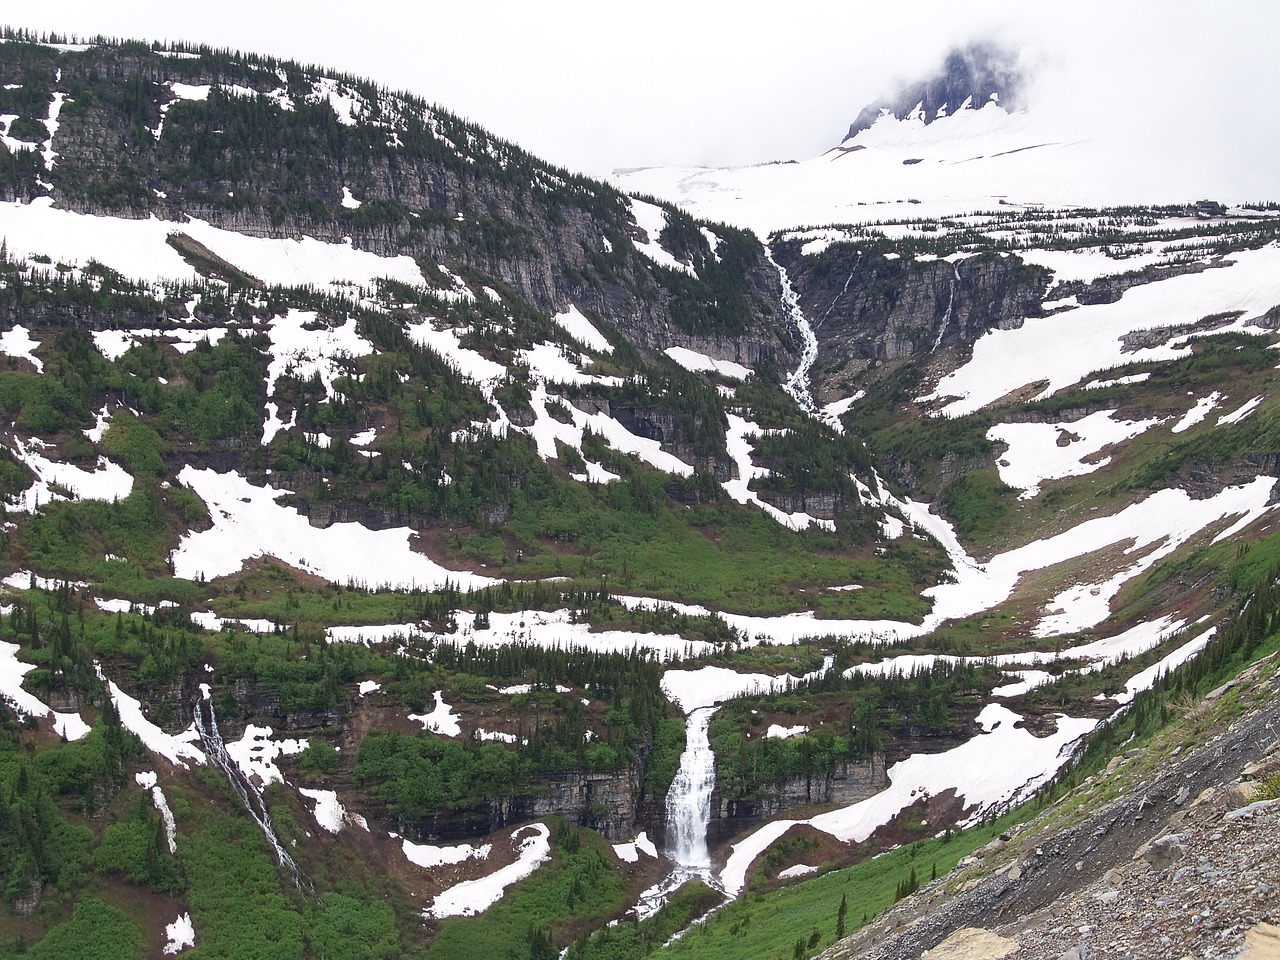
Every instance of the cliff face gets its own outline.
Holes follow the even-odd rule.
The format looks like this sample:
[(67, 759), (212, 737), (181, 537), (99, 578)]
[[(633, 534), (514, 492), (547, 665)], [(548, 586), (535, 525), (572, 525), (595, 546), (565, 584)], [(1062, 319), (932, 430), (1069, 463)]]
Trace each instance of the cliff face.
[(968, 345), (988, 330), (1017, 328), (1025, 318), (1042, 315), (1041, 304), (1051, 276), (1046, 269), (1026, 265), (1013, 254), (981, 253), (953, 261), (905, 257), (861, 250), (854, 244), (835, 244), (818, 255), (802, 255), (800, 242), (785, 241), (775, 245), (775, 255), (788, 271), (819, 342), (814, 387), (819, 399), (836, 398), (849, 380), (872, 364), (919, 358), (947, 346)]
[(247, 235), (344, 241), (380, 255), (405, 254), (516, 294), (535, 310), (554, 314), (573, 304), (617, 327), (630, 341), (647, 350), (683, 345), (721, 357), (787, 365), (794, 347), (779, 305), (779, 282), (756, 239), (743, 231), (717, 226), (711, 240), (686, 217), (668, 209), (662, 242), (678, 250), (686, 271), (659, 266), (636, 250), (636, 243), (661, 242), (638, 225), (628, 199), (610, 187), (541, 162), (513, 145), (407, 95), (392, 94), (366, 81), (317, 75), (294, 64), (204, 51), (194, 56), (165, 56), (136, 43), (61, 53), (40, 45), (9, 43), (0, 48), (0, 113), (16, 115), (19, 132), (55, 118), (56, 133), (0, 165), (0, 200), (52, 198), (56, 205), (81, 212), (167, 219), (197, 218)]
[(709, 830), (709, 840), (713, 843), (738, 835), (754, 825), (794, 809), (819, 804), (849, 805), (876, 794), (888, 785), (884, 755), (875, 754), (869, 760), (843, 762), (824, 774), (812, 774), (767, 785), (757, 797), (748, 800), (725, 798), (717, 792), (713, 793), (711, 806), (712, 818)]

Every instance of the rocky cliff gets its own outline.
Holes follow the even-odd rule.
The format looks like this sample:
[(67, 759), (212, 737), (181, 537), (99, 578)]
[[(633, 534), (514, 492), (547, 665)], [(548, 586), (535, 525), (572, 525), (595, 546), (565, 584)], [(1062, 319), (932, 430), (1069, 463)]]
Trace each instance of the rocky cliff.
[(788, 271), (819, 342), (814, 373), (815, 394), (823, 401), (849, 394), (849, 382), (872, 365), (924, 358), (939, 349), (956, 346), (966, 347), (988, 330), (1017, 328), (1025, 318), (1042, 315), (1041, 304), (1050, 281), (1049, 271), (1025, 264), (1013, 254), (983, 253), (952, 261), (929, 256), (912, 257), (875, 251), (853, 243), (834, 244), (817, 255), (804, 255), (801, 241), (785, 240), (774, 244), (775, 255)]
[[(543, 163), (515, 146), (406, 94), (396, 94), (356, 78), (320, 75), (295, 64), (210, 50), (156, 52), (139, 43), (66, 52), (35, 44), (8, 43), (0, 53), (0, 114), (14, 115), (14, 131), (39, 130), (51, 119), (56, 130), (45, 143), (24, 140), (0, 162), (0, 200), (52, 198), (57, 206), (82, 212), (180, 221), (191, 216), (247, 235), (343, 241), (381, 255), (405, 254), (519, 295), (531, 308), (553, 314), (573, 304), (609, 323), (643, 349), (689, 346), (720, 356), (786, 365), (795, 346), (779, 305), (779, 282), (753, 235), (721, 225), (704, 233), (671, 207), (657, 237), (640, 227), (626, 197), (608, 186)], [(682, 269), (657, 265), (638, 251), (635, 245), (662, 242), (680, 251)]]

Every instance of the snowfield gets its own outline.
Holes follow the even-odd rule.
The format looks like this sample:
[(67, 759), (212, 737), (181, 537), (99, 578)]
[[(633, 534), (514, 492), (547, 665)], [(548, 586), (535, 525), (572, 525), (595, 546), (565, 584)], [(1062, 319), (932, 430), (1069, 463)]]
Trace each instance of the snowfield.
[(199, 470), (187, 465), (177, 478), (201, 497), (210, 510), (213, 526), (208, 530), (184, 536), (173, 556), (175, 575), (189, 579), (210, 578), (238, 572), (251, 557), (270, 556), (336, 583), (359, 583), (377, 586), (438, 588), (448, 582), (464, 588), (493, 583), (490, 578), (445, 569), (411, 548), (412, 530), (406, 527), (375, 532), (355, 523), (337, 523), (325, 529), (313, 528), (299, 512), (275, 502), (289, 491), (255, 487), (235, 472), (220, 474), (212, 470)]
[(977, 718), (983, 732), (956, 748), (940, 754), (917, 754), (893, 765), (888, 772), (891, 786), (866, 800), (804, 820), (774, 820), (735, 844), (719, 878), (730, 897), (742, 892), (749, 867), (764, 850), (796, 824), (807, 824), (842, 841), (861, 842), (915, 801), (954, 789), (972, 811), (970, 819), (976, 819), (982, 812), (1028, 795), (1035, 787), (1048, 780), (1069, 757), (1072, 745), (1096, 726), (1096, 720), (1059, 717), (1056, 732), (1042, 739), (1014, 726), (1023, 718), (1002, 706), (991, 703)]
[(550, 831), (543, 823), (535, 823), (512, 831), (511, 838), (519, 853), (516, 861), (486, 876), (456, 884), (436, 897), (431, 907), (424, 912), (426, 916), (437, 919), (453, 916), (471, 916), (481, 912), (500, 899), (508, 887), (530, 875), (550, 857)]
[(987, 439), (1007, 444), (1008, 449), (997, 462), (1000, 477), (1003, 482), (1023, 491), (1019, 499), (1028, 500), (1037, 496), (1043, 481), (1083, 475), (1097, 470), (1110, 463), (1110, 456), (1099, 456), (1106, 448), (1137, 436), (1161, 422), (1158, 418), (1129, 422), (1115, 419), (1115, 410), (1107, 410), (1094, 413), (1074, 421), (1054, 423), (1001, 423), (987, 430)]
[[(1068, 323), (1060, 316), (1029, 318), (1018, 329), (989, 331), (975, 342), (971, 360), (940, 380), (933, 392), (919, 399), (939, 403), (938, 416), (959, 416), (976, 411), (1026, 385), (1047, 380), (1035, 398), (1046, 397), (1099, 371), (1129, 363), (1172, 360), (1190, 354), (1189, 338), (1228, 331), (1267, 334), (1266, 330), (1250, 323), (1280, 302), (1280, 245), (1271, 244), (1261, 248), (1233, 253), (1215, 267), (1130, 288), (1115, 303), (1078, 306), (1070, 311)], [(1190, 325), (1209, 315), (1237, 312), (1242, 315), (1211, 330), (1172, 333), (1163, 344), (1125, 352), (1124, 336), (1143, 330)]]
[(200, 276), (167, 241), (171, 233), (185, 234), (221, 258), (266, 284), (290, 287), (308, 286), (339, 295), (349, 295), (351, 288), (370, 288), (381, 277), (420, 287), (430, 286), (415, 261), (409, 256), (383, 257), (356, 249), (348, 243), (328, 243), (309, 237), (278, 239), (253, 237), (213, 226), (201, 220), (169, 221), (154, 217), (139, 220), (83, 214), (52, 207), (52, 198), (44, 197), (29, 202), (0, 203), (0, 235), (4, 235), (10, 256), (24, 259), (41, 254), (82, 271), (93, 259), (133, 280), (196, 282)]

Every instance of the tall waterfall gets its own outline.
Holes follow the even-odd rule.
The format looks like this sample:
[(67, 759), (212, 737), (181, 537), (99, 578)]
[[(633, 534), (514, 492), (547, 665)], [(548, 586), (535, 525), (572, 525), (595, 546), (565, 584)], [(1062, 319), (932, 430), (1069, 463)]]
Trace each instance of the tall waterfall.
[[(261, 794), (242, 772), (238, 765), (229, 755), (219, 731), (212, 701), (207, 699), (197, 703), (194, 712), (194, 724), (211, 764), (223, 774), (236, 792), (249, 815), (263, 832), (272, 848), (280, 865), (288, 871), (298, 889), (304, 888), (304, 880), (298, 865), (282, 845), (274, 830), (268, 810)], [(207, 707), (209, 715), (208, 726), (204, 721), (202, 704)]]
[(936, 351), (948, 329), (952, 317), (955, 293), (960, 279), (958, 260), (953, 266), (953, 277), (950, 282), (949, 301), (940, 325), (939, 330), (931, 351)]
[(798, 296), (791, 284), (787, 272), (774, 258), (766, 243), (764, 249), (765, 257), (779, 273), (782, 291), (782, 304), (795, 326), (803, 342), (802, 354), (796, 369), (788, 378), (784, 387), (802, 409), (812, 413), (816, 408), (810, 391), (809, 374), (817, 358), (818, 346), (816, 335), (800, 306)]
[(715, 758), (709, 742), (708, 727), (717, 706), (697, 708), (687, 718), (685, 750), (682, 754), (678, 771), (669, 789), (666, 800), (667, 852), (674, 864), (669, 874), (655, 885), (641, 893), (634, 909), (639, 920), (655, 914), (684, 883), (695, 877), (718, 889), (720, 884), (713, 874), (707, 842), (711, 797), (715, 783)]
[(692, 712), (688, 717), (685, 749), (681, 756), (679, 769), (669, 789), (666, 800), (666, 806), (669, 854), (678, 866), (688, 874), (710, 871), (710, 858), (707, 843), (711, 796), (715, 783), (715, 758), (709, 742), (708, 728), (715, 707), (703, 707)]

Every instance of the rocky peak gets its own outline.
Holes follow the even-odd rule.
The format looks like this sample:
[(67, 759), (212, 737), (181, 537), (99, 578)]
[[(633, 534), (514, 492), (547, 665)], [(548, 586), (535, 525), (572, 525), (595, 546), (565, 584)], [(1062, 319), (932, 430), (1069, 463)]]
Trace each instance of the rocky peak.
[(1007, 108), (1016, 108), (1022, 78), (1014, 52), (991, 43), (975, 43), (949, 52), (939, 72), (929, 79), (908, 84), (895, 95), (877, 100), (865, 106), (851, 125), (844, 139), (850, 139), (869, 127), (886, 111), (899, 119), (917, 116), (927, 124), (965, 108), (979, 108), (993, 100)]

